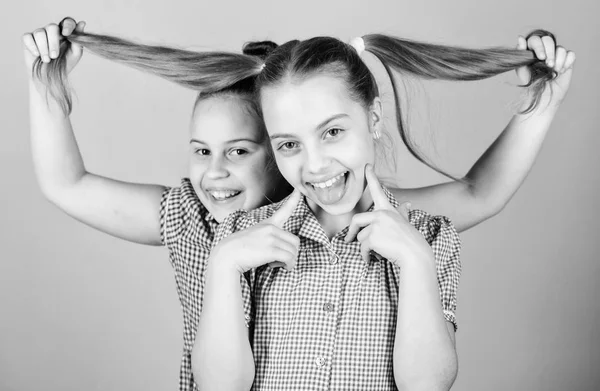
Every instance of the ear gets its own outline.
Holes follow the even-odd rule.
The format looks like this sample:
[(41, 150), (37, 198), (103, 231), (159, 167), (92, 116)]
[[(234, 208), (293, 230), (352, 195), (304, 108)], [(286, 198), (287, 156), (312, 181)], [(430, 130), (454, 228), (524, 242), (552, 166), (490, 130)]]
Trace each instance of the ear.
[(381, 99), (377, 96), (373, 101), (369, 108), (368, 114), (369, 128), (371, 133), (377, 132), (381, 134), (383, 130), (383, 115)]

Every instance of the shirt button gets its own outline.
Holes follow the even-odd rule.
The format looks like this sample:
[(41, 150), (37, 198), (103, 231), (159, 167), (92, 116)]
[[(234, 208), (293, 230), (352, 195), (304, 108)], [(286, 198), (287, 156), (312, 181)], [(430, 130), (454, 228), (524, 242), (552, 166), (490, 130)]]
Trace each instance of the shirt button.
[(325, 312), (329, 312), (333, 311), (334, 307), (335, 306), (331, 303), (326, 303), (323, 305), (323, 309)]
[(330, 264), (332, 265), (336, 265), (339, 261), (340, 260), (339, 256), (335, 253), (333, 253), (333, 255), (330, 259)]
[(316, 366), (320, 368), (324, 366), (326, 361), (324, 357), (322, 357), (320, 356), (316, 358), (315, 361)]

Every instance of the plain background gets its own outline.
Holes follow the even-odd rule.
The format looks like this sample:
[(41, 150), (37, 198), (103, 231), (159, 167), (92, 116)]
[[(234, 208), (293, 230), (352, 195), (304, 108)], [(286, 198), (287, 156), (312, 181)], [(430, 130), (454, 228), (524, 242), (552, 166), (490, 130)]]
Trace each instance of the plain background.
[[(35, 182), (29, 149), (26, 71), (22, 62), (21, 34), (68, 15), (88, 21), (87, 31), (109, 33), (152, 43), (164, 43), (187, 47), (239, 50), (245, 41), (268, 38), (277, 42), (320, 35), (333, 35), (345, 40), (370, 32), (383, 32), (420, 40), (477, 47), (516, 44), (516, 37), (540, 26), (554, 32), (562, 45), (576, 52), (578, 59), (570, 93), (556, 118), (538, 160), (526, 183), (501, 214), (463, 234), (463, 274), (459, 295), (457, 342), (461, 369), (454, 390), (593, 390), (600, 388), (600, 290), (597, 283), (600, 273), (598, 222), (600, 217), (599, 97), (598, 4), (593, 0), (550, 1), (544, 0), (485, 2), (479, 0), (431, 1), (265, 1), (233, 2), (116, 0), (99, 2), (33, 0), (3, 2), (0, 107), (2, 130), (0, 134), (1, 211), (0, 250), (0, 390), (176, 390), (182, 342), (182, 317), (166, 250), (127, 243), (90, 229), (62, 213), (43, 198)], [(187, 129), (194, 93), (142, 73), (86, 54), (71, 78), (78, 97), (72, 118), (88, 170), (125, 180), (176, 185), (186, 173)], [(413, 118), (431, 126), (414, 126), (415, 131), (436, 139), (435, 148), (423, 143), (442, 166), (455, 174), (463, 174), (506, 125), (519, 92), (513, 74), (478, 83), (425, 83), (413, 106), (428, 108)], [(404, 187), (435, 183), (442, 179), (401, 153), (397, 176)]]

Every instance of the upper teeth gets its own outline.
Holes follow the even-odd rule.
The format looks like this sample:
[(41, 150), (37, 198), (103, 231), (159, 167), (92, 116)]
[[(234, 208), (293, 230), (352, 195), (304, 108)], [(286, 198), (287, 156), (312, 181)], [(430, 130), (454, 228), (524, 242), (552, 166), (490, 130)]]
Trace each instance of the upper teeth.
[(226, 199), (236, 195), (240, 192), (229, 190), (220, 190), (218, 191), (211, 191), (209, 192), (215, 199), (220, 200)]
[(318, 183), (312, 183), (312, 186), (319, 188), (323, 188), (330, 187), (344, 176), (345, 172), (344, 172), (326, 181)]

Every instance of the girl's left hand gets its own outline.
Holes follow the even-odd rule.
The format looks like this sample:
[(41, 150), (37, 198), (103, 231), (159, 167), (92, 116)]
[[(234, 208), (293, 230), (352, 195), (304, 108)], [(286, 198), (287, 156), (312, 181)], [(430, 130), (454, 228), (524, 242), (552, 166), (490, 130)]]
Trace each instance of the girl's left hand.
[(371, 250), (385, 258), (400, 265), (408, 261), (417, 261), (424, 258), (434, 260), (432, 249), (420, 232), (409, 223), (408, 218), (409, 203), (404, 203), (397, 208), (391, 205), (376, 176), (371, 165), (367, 165), (365, 172), (369, 190), (374, 201), (374, 211), (356, 214), (352, 219), (345, 241), (350, 242), (356, 238), (360, 242), (363, 259), (368, 263)]
[[(544, 60), (547, 66), (552, 68), (556, 72), (557, 76), (549, 83), (549, 87), (543, 92), (554, 102), (560, 104), (566, 95), (568, 90), (576, 57), (574, 52), (557, 45), (553, 38), (549, 35), (543, 36), (532, 35), (527, 39), (522, 36), (518, 36), (518, 42), (517, 49), (522, 50), (531, 50), (539, 60)], [(528, 67), (520, 67), (516, 72), (521, 85), (527, 84), (530, 80), (531, 74)]]

